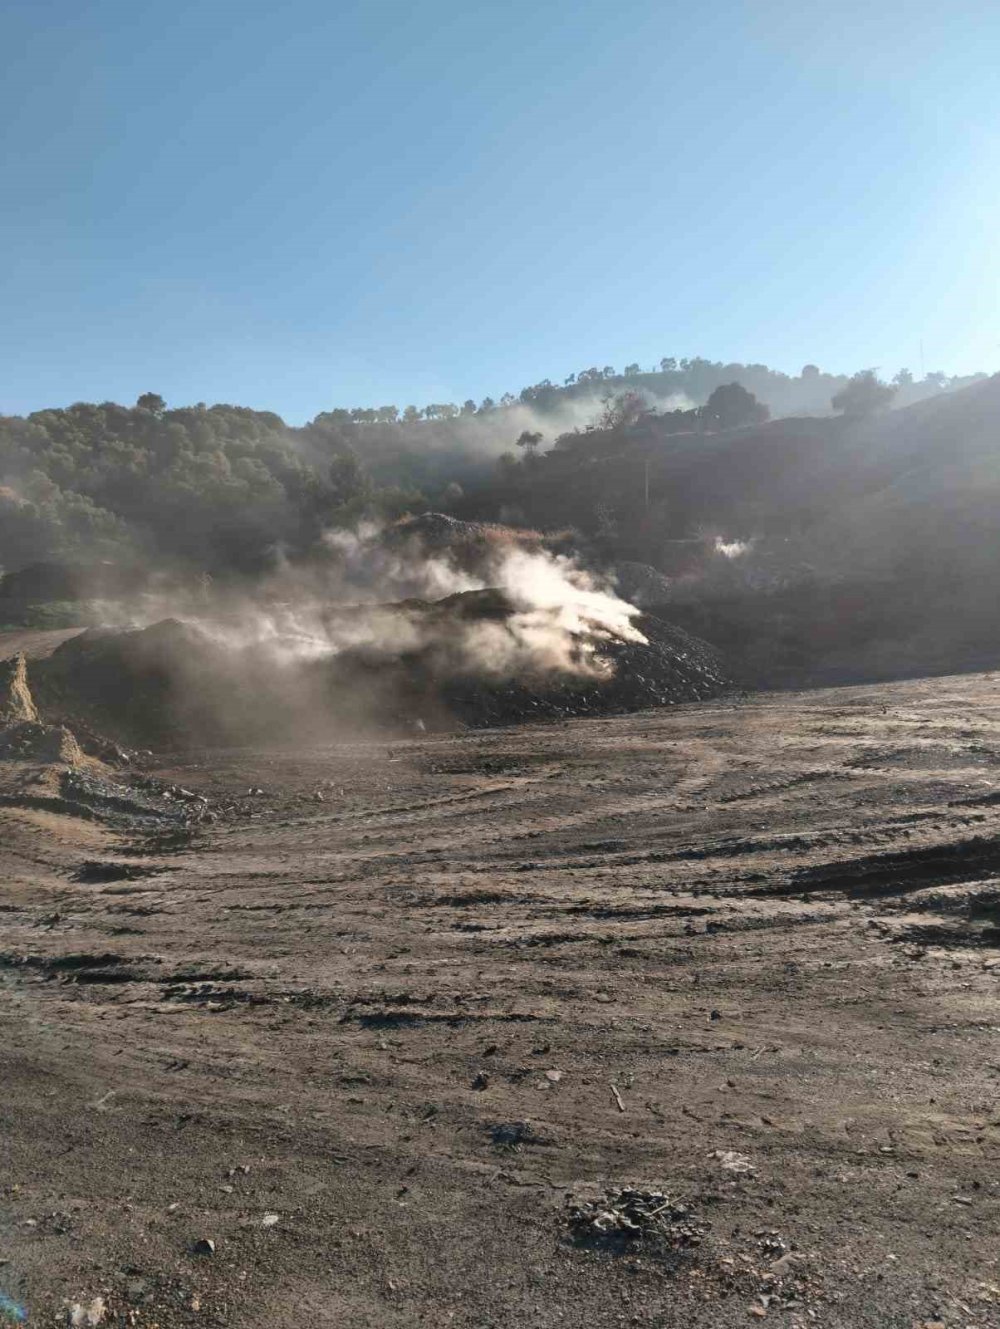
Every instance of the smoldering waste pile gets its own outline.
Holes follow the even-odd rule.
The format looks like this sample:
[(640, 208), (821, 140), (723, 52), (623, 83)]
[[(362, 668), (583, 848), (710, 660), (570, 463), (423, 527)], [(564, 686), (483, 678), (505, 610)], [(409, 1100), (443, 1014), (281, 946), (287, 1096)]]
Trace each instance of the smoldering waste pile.
[[(467, 662), (442, 659), (442, 644), (454, 640), (459, 624), (491, 622), (505, 632), (519, 611), (500, 591), (464, 592), (418, 608), (435, 630), (429, 632), (429, 645), (402, 658), (371, 663), (397, 678), (399, 692), (408, 692), (412, 707), (432, 713), (439, 709), (473, 727), (501, 725), (529, 719), (602, 714), (705, 699), (724, 691), (729, 682), (721, 656), (708, 644), (648, 614), (632, 619), (635, 637), (609, 633), (579, 644), (579, 656), (571, 652), (570, 670), (530, 670), (508, 677), (469, 667)], [(362, 660), (349, 655), (339, 663), (342, 671), (355, 670)]]
[[(537, 665), (524, 651), (524, 633), (544, 630), (546, 617), (527, 615), (504, 592), (492, 589), (457, 593), (435, 601), (412, 599), (385, 605), (357, 605), (323, 610), (322, 631), (332, 645), (327, 649), (291, 650), (281, 636), (250, 640), (238, 631), (220, 631), (217, 624), (166, 620), (136, 631), (90, 630), (62, 644), (48, 659), (31, 662), (31, 687), (44, 719), (85, 726), (125, 746), (160, 749), (180, 746), (316, 740), (373, 728), (394, 732), (513, 723), (525, 719), (597, 714), (705, 699), (723, 691), (729, 682), (719, 654), (704, 642), (647, 615), (637, 617), (626, 635), (605, 630), (595, 641), (560, 633), (565, 659)], [(514, 662), (491, 670), (490, 657), (509, 651)]]

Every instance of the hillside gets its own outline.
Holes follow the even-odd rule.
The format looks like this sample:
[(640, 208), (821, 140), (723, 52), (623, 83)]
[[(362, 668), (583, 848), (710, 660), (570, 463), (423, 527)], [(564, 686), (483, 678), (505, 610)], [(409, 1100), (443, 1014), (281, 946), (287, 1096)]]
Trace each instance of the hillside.
[(165, 594), (286, 577), (289, 571), (340, 566), (347, 555), (338, 533), (438, 506), (461, 518), (533, 529), (600, 578), (621, 568), (621, 588), (651, 609), (729, 652), (753, 683), (930, 670), (991, 662), (1000, 645), (990, 591), (1000, 551), (995, 519), (1000, 471), (1000, 375), (880, 414), (788, 417), (742, 428), (714, 429), (703, 409), (638, 410), (620, 418), (604, 403), (605, 427), (579, 425), (550, 439), (539, 431), (522, 435), (520, 455), (490, 453), (500, 420), (517, 424), (573, 399), (594, 385), (534, 391), (535, 399), (426, 420), (351, 420), (330, 413), (297, 430), (273, 415), (227, 406), (168, 409), (152, 394), (132, 408), (84, 405), (0, 422), (0, 607), (4, 624), (53, 627), (79, 620), (71, 608), (52, 618), (54, 604), (158, 589)]
[(717, 434), (673, 433), (661, 416), (645, 415), (627, 429), (591, 431), (563, 438), (553, 450), (507, 466), (499, 479), (468, 498), (469, 514), (575, 528), (597, 562), (633, 561), (657, 567), (671, 579), (661, 610), (701, 635), (743, 657), (754, 682), (790, 677), (908, 672), (992, 661), (1000, 645), (991, 589), (1000, 554), (995, 518), (1000, 480), (1000, 375), (965, 389), (871, 418), (792, 418)]
[[(619, 373), (611, 366), (585, 368), (558, 386), (546, 379), (512, 394), (477, 402), (331, 409), (296, 429), (271, 412), (224, 404), (169, 407), (156, 393), (145, 393), (132, 408), (110, 402), (39, 411), (27, 417), (0, 416), (0, 569), (11, 570), (33, 561), (64, 557), (144, 559), (217, 573), (255, 574), (274, 563), (276, 549), (294, 557), (308, 550), (324, 530), (351, 525), (362, 517), (390, 518), (401, 513), (460, 505), (466, 493), (495, 487), (495, 466), (525, 433), (536, 435), (543, 450), (598, 423), (609, 399), (631, 393), (671, 429), (687, 428), (685, 411), (698, 410), (722, 384), (742, 384), (775, 416), (829, 416), (832, 398), (848, 384), (847, 376), (826, 374), (809, 364), (795, 377), (757, 365), (725, 364), (696, 357), (689, 360), (664, 359), (647, 373), (634, 363)], [(894, 389), (898, 406), (969, 383), (932, 373), (919, 382), (901, 370)], [(691, 443), (695, 454), (707, 455), (703, 440)]]

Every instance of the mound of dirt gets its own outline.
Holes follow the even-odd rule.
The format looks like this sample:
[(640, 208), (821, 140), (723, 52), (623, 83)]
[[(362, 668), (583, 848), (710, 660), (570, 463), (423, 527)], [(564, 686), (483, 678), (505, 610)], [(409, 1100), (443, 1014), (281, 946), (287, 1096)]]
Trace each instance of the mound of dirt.
[(233, 742), (244, 724), (250, 724), (250, 734), (259, 732), (249, 721), (262, 700), (247, 683), (247, 660), (238, 652), (227, 650), (196, 626), (168, 618), (147, 628), (124, 631), (93, 628), (63, 643), (46, 659), (32, 666), (33, 687), (43, 714), (69, 717), (70, 722), (80, 722), (119, 743), (138, 747), (167, 748), (199, 741), (210, 744)]
[[(431, 728), (502, 725), (525, 719), (620, 711), (698, 700), (716, 695), (729, 685), (728, 674), (719, 654), (704, 642), (649, 615), (635, 621), (644, 642), (633, 633), (589, 635), (582, 624), (578, 635), (543, 614), (528, 618), (501, 590), (488, 589), (456, 594), (438, 601), (410, 600), (388, 605), (343, 607), (326, 613), (330, 650), (305, 656), (185, 622), (167, 620), (138, 631), (89, 630), (64, 643), (47, 659), (31, 663), (33, 685), (43, 718), (64, 720), (82, 733), (92, 729), (124, 746), (159, 749), (197, 745), (243, 745), (262, 741), (307, 742), (369, 728), (411, 729), (417, 721)], [(561, 650), (545, 669), (517, 666), (525, 632), (549, 633)]]
[(46, 764), (76, 765), (84, 761), (84, 754), (72, 732), (67, 727), (26, 721), (0, 729), (0, 760), (19, 761)]
[(44, 764), (53, 763), (78, 764), (85, 756), (71, 731), (62, 725), (49, 725), (41, 722), (30, 687), (25, 656), (20, 654), (12, 659), (0, 662), (0, 760), (24, 761)]
[(425, 552), (435, 552), (476, 548), (485, 549), (493, 545), (516, 545), (526, 548), (538, 548), (546, 541), (538, 532), (491, 523), (464, 521), (439, 512), (430, 512), (401, 520), (383, 532), (381, 539), (385, 544), (392, 545), (419, 543)]

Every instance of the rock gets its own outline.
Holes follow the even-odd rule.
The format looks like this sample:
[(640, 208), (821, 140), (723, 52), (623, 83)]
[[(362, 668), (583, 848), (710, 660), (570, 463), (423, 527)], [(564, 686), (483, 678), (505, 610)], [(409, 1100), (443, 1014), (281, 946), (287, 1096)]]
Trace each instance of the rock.
[(475, 1077), (472, 1083), (472, 1088), (478, 1091), (482, 1091), (488, 1088), (489, 1084), (489, 1076), (484, 1072), (479, 1072)]
[(191, 1248), (191, 1253), (198, 1256), (208, 1257), (213, 1256), (216, 1252), (216, 1244), (212, 1238), (202, 1238), (194, 1242)]
[(498, 1124), (491, 1129), (493, 1143), (501, 1147), (516, 1148), (523, 1143), (535, 1143), (538, 1139), (529, 1121), (517, 1121)]
[(745, 1155), (734, 1150), (714, 1150), (710, 1156), (718, 1162), (720, 1167), (724, 1171), (741, 1175), (751, 1175), (755, 1169), (749, 1158)]
[(67, 1323), (75, 1329), (95, 1329), (103, 1323), (106, 1313), (106, 1307), (103, 1297), (97, 1296), (86, 1305), (79, 1303), (72, 1303), (67, 1312)]
[(266, 1213), (262, 1218), (261, 1223), (261, 1227), (266, 1228), (272, 1227), (278, 1224), (279, 1220), (279, 1215), (275, 1213)]
[(551, 1069), (545, 1072), (545, 1078), (552, 1083), (559, 1083), (562, 1078), (562, 1071)]

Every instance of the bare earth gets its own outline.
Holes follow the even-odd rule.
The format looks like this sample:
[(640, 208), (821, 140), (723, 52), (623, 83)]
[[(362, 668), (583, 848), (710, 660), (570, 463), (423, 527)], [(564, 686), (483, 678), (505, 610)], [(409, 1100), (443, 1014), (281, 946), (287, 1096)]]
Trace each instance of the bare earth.
[[(1000, 1324), (996, 1236), (1000, 1205), (1000, 1008), (1000, 676), (980, 675), (706, 704), (622, 718), (291, 753), (207, 752), (154, 774), (243, 809), (178, 842), (140, 840), (97, 822), (10, 801), (0, 808), (0, 1258), (0, 1291), (27, 1308), (29, 1325), (65, 1324), (68, 1304), (102, 1298), (104, 1325), (237, 1327), (726, 1325), (983, 1326)], [(688, 1207), (701, 1242), (573, 1240), (570, 1206), (626, 1186), (657, 1190)]]

